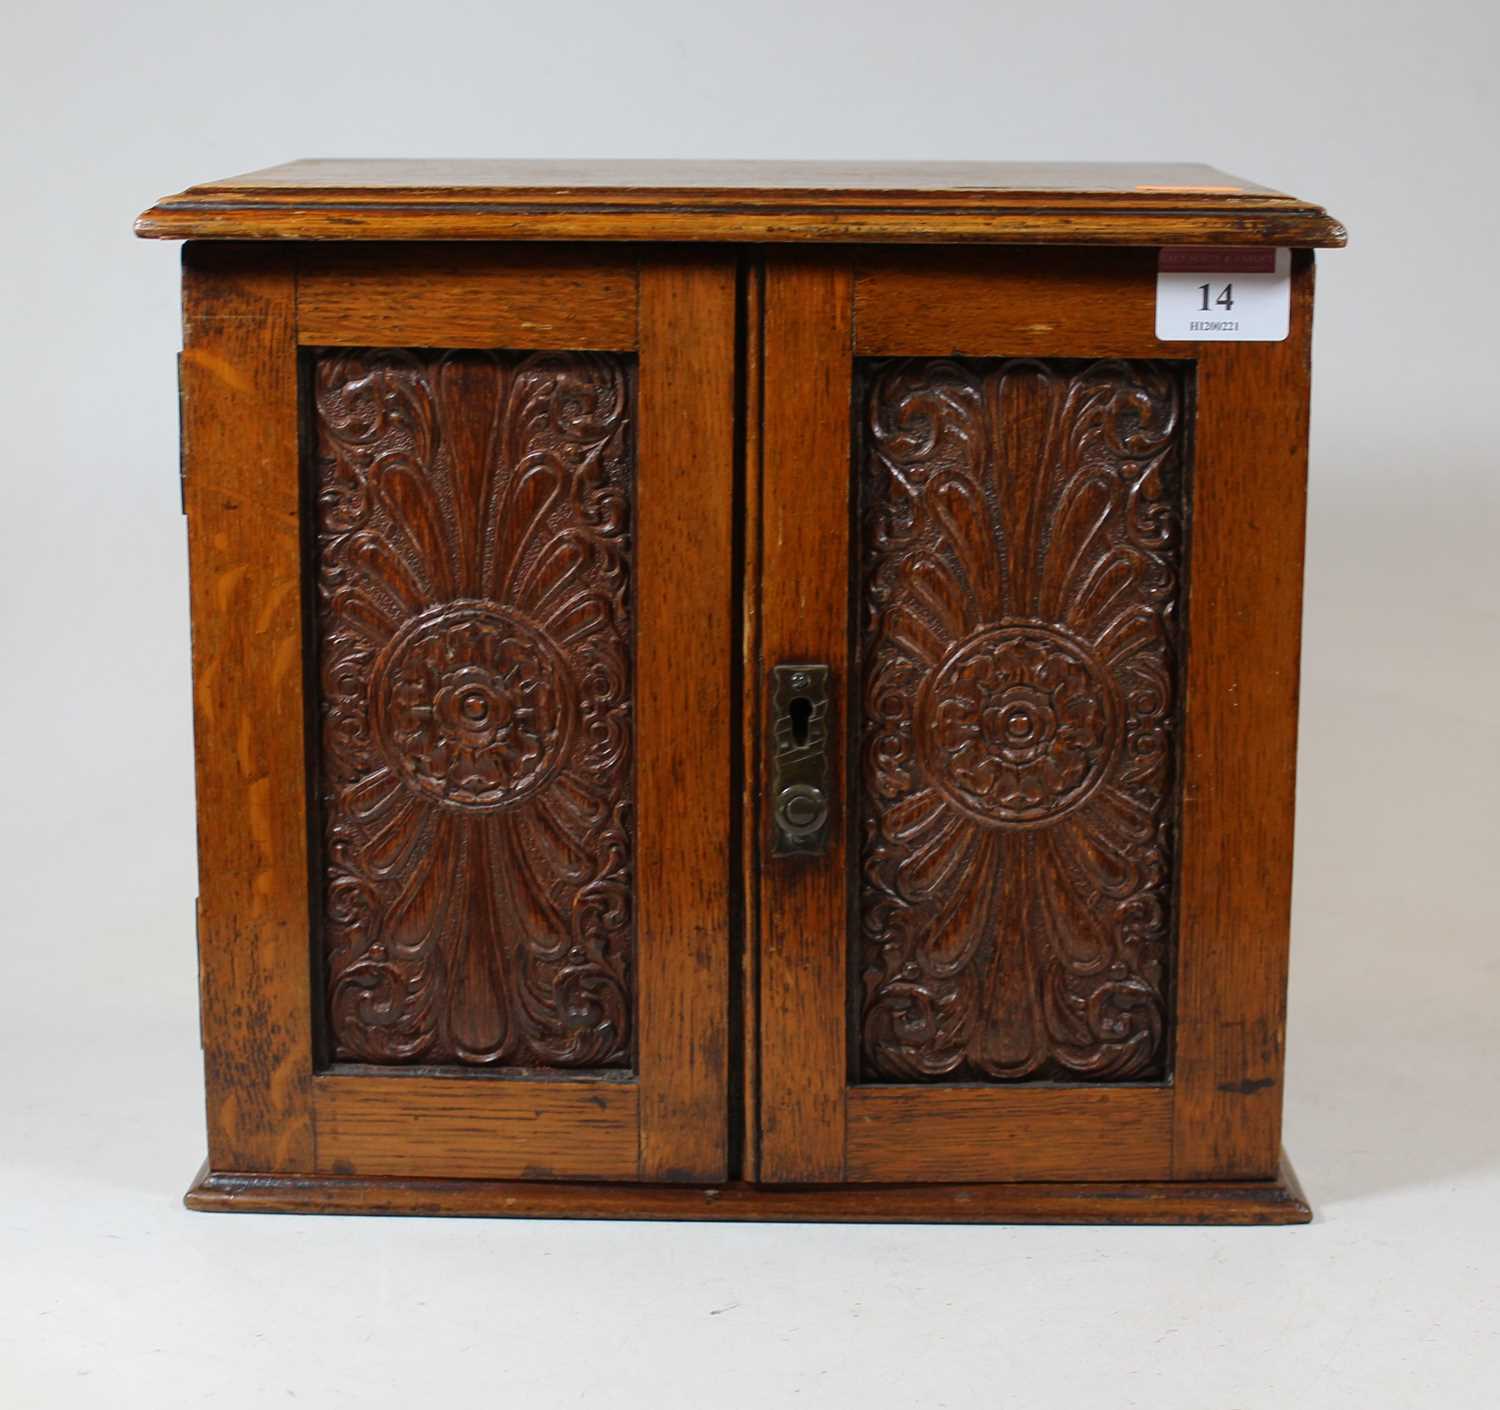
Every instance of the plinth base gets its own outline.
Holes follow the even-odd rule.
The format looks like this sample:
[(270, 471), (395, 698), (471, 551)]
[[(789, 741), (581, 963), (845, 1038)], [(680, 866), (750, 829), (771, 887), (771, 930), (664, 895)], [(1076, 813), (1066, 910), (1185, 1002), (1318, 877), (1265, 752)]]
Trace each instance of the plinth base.
[(1284, 1152), (1275, 1180), (802, 1186), (767, 1186), (735, 1181), (712, 1185), (657, 1185), (386, 1178), (210, 1172), (205, 1166), (184, 1198), (188, 1208), (201, 1211), (300, 1214), (362, 1214), (608, 1219), (1039, 1224), (1270, 1225), (1307, 1223), (1313, 1215)]

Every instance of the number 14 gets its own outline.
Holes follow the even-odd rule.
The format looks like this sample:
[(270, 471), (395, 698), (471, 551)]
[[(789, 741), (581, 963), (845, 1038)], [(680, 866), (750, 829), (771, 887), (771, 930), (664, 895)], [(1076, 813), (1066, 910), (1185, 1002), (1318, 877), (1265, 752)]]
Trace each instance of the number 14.
[[(1232, 295), (1232, 283), (1227, 283), (1213, 302), (1227, 310), (1232, 310), (1234, 303)], [(1199, 286), (1202, 293), (1201, 311), (1210, 311), (1210, 298), (1211, 286), (1206, 283)]]

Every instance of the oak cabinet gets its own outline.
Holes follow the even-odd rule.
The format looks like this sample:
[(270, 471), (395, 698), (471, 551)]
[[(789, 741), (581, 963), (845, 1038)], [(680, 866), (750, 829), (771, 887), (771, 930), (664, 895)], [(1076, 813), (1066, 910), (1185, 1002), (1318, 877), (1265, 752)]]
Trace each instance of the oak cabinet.
[[(147, 211), (140, 234), (186, 238), (181, 398), (191, 576), (200, 863), (199, 950), (209, 1149), (193, 1208), (728, 1217), (1292, 1222), (1309, 1216), (1279, 1149), (1314, 247), (1344, 242), (1322, 209), (1204, 168), (311, 163), (194, 188)], [(1288, 336), (1277, 341), (1161, 340), (1155, 319), (1159, 249), (1290, 249)]]

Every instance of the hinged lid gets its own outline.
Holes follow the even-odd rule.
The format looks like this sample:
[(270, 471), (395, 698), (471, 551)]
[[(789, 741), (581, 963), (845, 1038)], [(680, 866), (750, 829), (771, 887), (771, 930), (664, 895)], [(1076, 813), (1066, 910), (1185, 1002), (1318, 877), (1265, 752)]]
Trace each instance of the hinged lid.
[(1342, 246), (1347, 233), (1322, 207), (1199, 164), (966, 162), (874, 163), (733, 161), (321, 160), (298, 161), (198, 186), (159, 201), (136, 221), (136, 234), (149, 238), (424, 240), (629, 240), (979, 242), (1022, 244), (1265, 244), (1310, 247)]

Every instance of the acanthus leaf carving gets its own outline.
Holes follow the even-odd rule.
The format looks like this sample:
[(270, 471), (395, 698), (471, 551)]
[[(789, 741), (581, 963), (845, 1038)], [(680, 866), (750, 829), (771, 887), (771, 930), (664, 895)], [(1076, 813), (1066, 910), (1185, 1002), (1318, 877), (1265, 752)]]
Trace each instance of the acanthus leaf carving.
[(318, 774), (323, 848), (322, 922), (333, 1055), (342, 1060), (587, 1068), (629, 1066), (632, 1040), (632, 713), (630, 592), (634, 371), (629, 359), (599, 354), (432, 353), (326, 350), (315, 355), (317, 647), (321, 725)]
[(1182, 376), (1165, 363), (914, 360), (865, 364), (861, 453), (861, 668), (865, 727), (861, 763), (861, 1053), (866, 1080), (1144, 1079), (1164, 1072), (1169, 955), (1184, 487)]

